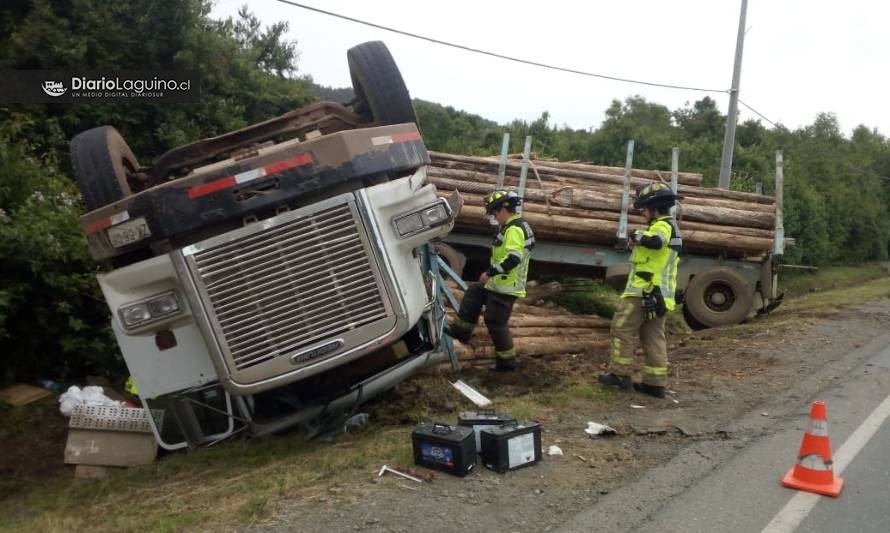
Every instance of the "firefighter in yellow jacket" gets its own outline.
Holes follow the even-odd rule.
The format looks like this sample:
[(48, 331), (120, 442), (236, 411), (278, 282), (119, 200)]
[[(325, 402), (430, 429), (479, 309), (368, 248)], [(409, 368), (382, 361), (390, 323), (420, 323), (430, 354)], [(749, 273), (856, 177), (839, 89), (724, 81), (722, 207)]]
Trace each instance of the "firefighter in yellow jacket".
[(456, 319), (449, 324), (446, 332), (454, 338), (464, 343), (468, 343), (484, 306), (484, 320), (493, 342), (496, 354), (496, 363), (493, 371), (512, 371), (517, 369), (518, 364), (515, 347), (508, 326), (508, 322), (516, 299), (526, 296), (525, 288), (531, 251), (534, 246), (534, 236), (530, 227), (516, 210), (522, 201), (514, 191), (497, 190), (485, 198), (486, 216), (495, 218), (500, 227), (492, 246), (489, 268), (480, 277), (478, 282), (470, 284), (461, 303)]
[[(667, 349), (664, 328), (666, 312), (675, 308), (675, 295), (677, 271), (682, 244), (680, 232), (669, 210), (678, 198), (669, 186), (655, 182), (640, 187), (637, 192), (633, 208), (643, 210), (649, 222), (647, 230), (635, 230), (628, 240), (632, 249), (631, 268), (626, 286), (611, 324), (611, 372), (598, 376), (601, 383), (627, 389), (633, 388), (640, 392), (664, 399), (667, 375)], [(639, 336), (645, 357), (641, 383), (634, 383), (631, 378), (634, 368), (634, 345)]]

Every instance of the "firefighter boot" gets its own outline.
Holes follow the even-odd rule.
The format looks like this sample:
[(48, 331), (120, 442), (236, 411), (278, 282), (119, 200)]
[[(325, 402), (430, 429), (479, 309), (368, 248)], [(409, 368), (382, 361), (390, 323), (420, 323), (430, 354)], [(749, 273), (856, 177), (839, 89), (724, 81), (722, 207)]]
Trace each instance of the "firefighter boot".
[(664, 399), (666, 395), (665, 387), (659, 386), (655, 386), (643, 383), (633, 383), (633, 388), (638, 392), (652, 396), (657, 398)]
[(496, 372), (510, 372), (518, 370), (518, 361), (516, 357), (506, 358), (500, 357), (496, 357), (496, 362), (494, 367), (491, 369)]
[(443, 334), (447, 335), (459, 341), (464, 344), (468, 344), (472, 336), (474, 325), (465, 322), (459, 319), (456, 319), (445, 325), (443, 330)]
[(621, 389), (628, 390), (632, 387), (632, 381), (630, 376), (622, 376), (612, 373), (598, 375), (598, 381), (603, 384), (612, 386), (616, 386)]

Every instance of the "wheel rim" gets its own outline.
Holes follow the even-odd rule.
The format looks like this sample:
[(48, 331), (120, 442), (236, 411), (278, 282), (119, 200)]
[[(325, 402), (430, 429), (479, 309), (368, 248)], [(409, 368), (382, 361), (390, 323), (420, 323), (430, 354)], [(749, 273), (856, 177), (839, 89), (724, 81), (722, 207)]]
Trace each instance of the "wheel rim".
[(140, 192), (146, 188), (146, 183), (135, 178), (135, 175), (138, 169), (133, 166), (133, 161), (125, 157), (121, 157), (121, 163), (125, 173), (125, 180), (130, 189), (130, 193)]
[(714, 312), (725, 312), (731, 309), (736, 299), (735, 291), (727, 283), (721, 282), (714, 282), (708, 286), (704, 293), (704, 302), (708, 309)]

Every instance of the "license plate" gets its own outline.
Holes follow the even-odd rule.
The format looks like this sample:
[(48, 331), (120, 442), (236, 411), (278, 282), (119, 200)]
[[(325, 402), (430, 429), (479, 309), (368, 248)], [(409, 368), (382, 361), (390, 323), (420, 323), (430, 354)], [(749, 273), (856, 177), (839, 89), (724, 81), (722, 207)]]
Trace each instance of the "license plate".
[(106, 232), (112, 246), (118, 248), (143, 240), (151, 236), (151, 232), (145, 219), (141, 217), (114, 226), (107, 229)]

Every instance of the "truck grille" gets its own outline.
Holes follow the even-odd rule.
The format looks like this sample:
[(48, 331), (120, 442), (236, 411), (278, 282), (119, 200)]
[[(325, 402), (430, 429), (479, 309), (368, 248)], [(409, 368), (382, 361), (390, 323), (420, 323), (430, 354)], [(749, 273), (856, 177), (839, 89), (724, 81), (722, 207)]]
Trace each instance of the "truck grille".
[[(231, 365), (240, 371), (279, 357), (293, 355), (387, 316), (387, 309), (362, 237), (362, 229), (351, 203), (343, 203), (195, 252), (192, 257), (192, 267), (204, 292), (205, 306), (220, 334)], [(335, 348), (317, 352), (313, 357), (336, 352)]]

